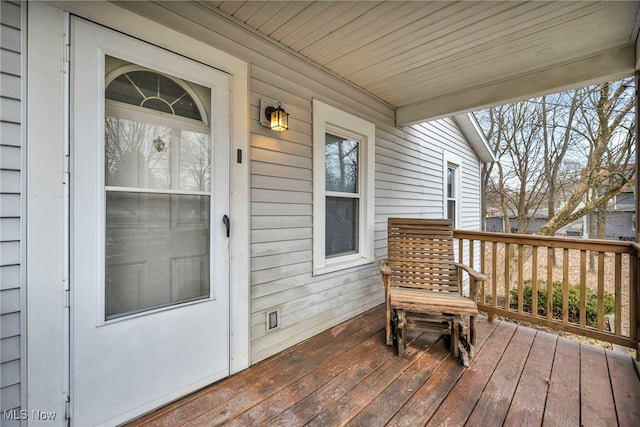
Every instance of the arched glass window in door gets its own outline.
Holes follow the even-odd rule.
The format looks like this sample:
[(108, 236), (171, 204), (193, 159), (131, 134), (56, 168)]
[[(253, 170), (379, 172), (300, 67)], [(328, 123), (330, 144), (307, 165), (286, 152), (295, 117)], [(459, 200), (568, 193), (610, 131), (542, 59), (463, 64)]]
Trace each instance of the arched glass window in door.
[(211, 92), (209, 88), (108, 56), (105, 62), (105, 173), (106, 219), (105, 321), (150, 310), (211, 298), (210, 284), (210, 214), (213, 197), (211, 178), (212, 150), (209, 111)]
[(195, 120), (202, 121), (202, 115), (194, 99), (188, 92), (185, 85), (161, 73), (148, 70), (134, 70), (123, 72), (110, 82), (105, 93), (106, 99), (149, 109)]

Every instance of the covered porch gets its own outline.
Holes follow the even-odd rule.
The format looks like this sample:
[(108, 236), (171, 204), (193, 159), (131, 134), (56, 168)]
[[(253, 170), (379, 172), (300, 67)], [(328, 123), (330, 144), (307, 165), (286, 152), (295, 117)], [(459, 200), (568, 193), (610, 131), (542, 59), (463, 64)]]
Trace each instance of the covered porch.
[(468, 370), (452, 357), (441, 337), (434, 334), (411, 332), (405, 357), (397, 358), (394, 348), (384, 345), (384, 309), (379, 306), (231, 377), (212, 385), (131, 423), (132, 426), (269, 425), (316, 425), (320, 426), (351, 425), (373, 426), (390, 425), (416, 426), (421, 425), (545, 425), (574, 426), (580, 425), (635, 426), (640, 424), (640, 381), (632, 356), (503, 320), (488, 321), (484, 316), (478, 321), (478, 351)]
[[(421, 137), (432, 130), (425, 121), (599, 81), (631, 75), (638, 69), (638, 2), (190, 2), (142, 2), (52, 2), (28, 5), (48, 9), (40, 22), (29, 11), (29, 29), (47, 22), (61, 47), (69, 13), (207, 64), (212, 50), (234, 58), (228, 67), (237, 95), (232, 166), (238, 171), (234, 223), (238, 244), (232, 246), (247, 262), (235, 262), (233, 309), (238, 311), (229, 335), (240, 352), (231, 357), (233, 375), (132, 422), (136, 425), (305, 425), (444, 425), (548, 424), (559, 425), (640, 425), (640, 382), (633, 358), (499, 319), (479, 321), (478, 352), (469, 369), (452, 359), (439, 335), (413, 334), (403, 359), (384, 343), (383, 310), (379, 306), (343, 323), (335, 306), (359, 313), (377, 303), (374, 291), (351, 304), (325, 297), (324, 288), (339, 293), (364, 277), (362, 289), (378, 289), (376, 264), (326, 276), (312, 275), (312, 192), (313, 100), (318, 98), (375, 122), (379, 183), (393, 173), (390, 187), (379, 186), (373, 223), (376, 258), (385, 257), (384, 224), (391, 215), (440, 216), (439, 182), (430, 182), (428, 198), (414, 188), (423, 186), (423, 156)], [(29, 94), (36, 94), (39, 81), (57, 95), (46, 102), (29, 102), (40, 114), (29, 112), (29, 121), (47, 134), (34, 134), (19, 124), (15, 135), (29, 133), (29, 152), (48, 146), (47, 155), (30, 156), (26, 180), (17, 169), (11, 173), (51, 197), (44, 199), (34, 190), (18, 202), (30, 210), (10, 247), (19, 248), (28, 267), (11, 264), (16, 283), (10, 292), (16, 303), (10, 314), (18, 346), (11, 367), (22, 384), (10, 384), (15, 408), (54, 408), (60, 415), (78, 408), (75, 385), (69, 385), (69, 312), (85, 305), (50, 303), (75, 294), (49, 278), (67, 276), (60, 259), (68, 255), (68, 235), (49, 224), (70, 224), (57, 181), (67, 171), (39, 167), (39, 160), (57, 159), (61, 170), (67, 157), (66, 122), (50, 112), (63, 105), (64, 81), (30, 78)], [(638, 349), (638, 312), (637, 249), (629, 245), (615, 250), (591, 248), (577, 250), (623, 253), (629, 261), (615, 261), (616, 316), (612, 342)], [(530, 319), (561, 331), (587, 331), (588, 336), (606, 335), (603, 303), (599, 303), (596, 328), (580, 323), (527, 314), (522, 302), (523, 279), (518, 268), (520, 305), (513, 310), (503, 299), (513, 288), (491, 282), (480, 302), (484, 311), (518, 320)], [(262, 97), (281, 99), (291, 113), (289, 132), (276, 138), (259, 124)], [(264, 340), (265, 312), (282, 306), (282, 328)], [(66, 50), (47, 49), (46, 70), (58, 77)], [(485, 266), (484, 244), (475, 236), (459, 238), (472, 240), (469, 259)], [(596, 289), (603, 293), (609, 277), (603, 270)], [(15, 184), (11, 197), (18, 200), (25, 187)], [(623, 265), (634, 281), (618, 280)], [(330, 328), (294, 346), (304, 335)], [(48, 116), (55, 126), (43, 126), (38, 118)], [(58, 131), (53, 144), (51, 128)], [(34, 38), (29, 52), (36, 52)]]

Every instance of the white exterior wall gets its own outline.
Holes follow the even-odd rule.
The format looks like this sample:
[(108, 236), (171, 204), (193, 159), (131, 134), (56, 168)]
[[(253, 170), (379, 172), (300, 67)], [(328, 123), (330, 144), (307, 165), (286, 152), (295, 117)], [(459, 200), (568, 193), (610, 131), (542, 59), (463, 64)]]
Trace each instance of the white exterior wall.
[(452, 119), (440, 119), (403, 129), (407, 132), (401, 137), (388, 134), (378, 139), (376, 173), (376, 258), (386, 257), (387, 217), (392, 216), (432, 218), (441, 218), (445, 216), (445, 168), (447, 156), (453, 155), (461, 160), (459, 222), (459, 229), (480, 230), (481, 220), (480, 190), (481, 176), (481, 164), (477, 156), (465, 139), (463, 134)]
[[(480, 162), (452, 119), (444, 119), (402, 130), (394, 127), (387, 118), (381, 120), (374, 114), (362, 110), (362, 106), (339, 97), (328, 98), (323, 94), (339, 92), (330, 85), (311, 91), (306, 88), (318, 83), (292, 84), (291, 80), (306, 78), (287, 74), (287, 79), (254, 65), (251, 71), (252, 134), (251, 139), (251, 217), (252, 361), (256, 362), (383, 302), (383, 290), (377, 263), (318, 276), (312, 276), (312, 176), (311, 99), (315, 97), (376, 124), (375, 196), (376, 230), (375, 235), (376, 259), (386, 256), (386, 221), (388, 216), (439, 218), (444, 216), (444, 177), (443, 160), (446, 153), (454, 153), (462, 159), (460, 208), (462, 228), (480, 230)], [(278, 136), (257, 124), (258, 104), (261, 95), (280, 100), (290, 114), (290, 130)], [(278, 330), (266, 334), (265, 312), (277, 310), (281, 312), (281, 324)]]
[(0, 6), (0, 181), (0, 423), (9, 426), (13, 422), (2, 418), (3, 411), (21, 408), (21, 327), (22, 319), (21, 312), (23, 292), (21, 288), (22, 276), (21, 272), (22, 250), (21, 240), (22, 134), (22, 91), (21, 80), (23, 68), (22, 61), (21, 5), (17, 2), (3, 2)]
[[(312, 150), (312, 102), (313, 98), (374, 123), (376, 127), (375, 201), (376, 217), (375, 236), (376, 258), (386, 255), (386, 218), (391, 215), (437, 218), (444, 216), (443, 193), (443, 160), (446, 150), (463, 158), (461, 224), (465, 228), (480, 230), (480, 163), (453, 120), (447, 119), (403, 129), (395, 128), (393, 109), (361, 92), (345, 82), (323, 71), (235, 23), (192, 4), (174, 3), (162, 6), (135, 3), (124, 6), (150, 18), (169, 25), (250, 62), (250, 122), (251, 278), (251, 359), (254, 363), (383, 302), (383, 290), (377, 263), (316, 276), (312, 275)], [(282, 102), (289, 115), (289, 130), (279, 134), (259, 125), (259, 106), (262, 96)], [(279, 329), (266, 333), (266, 312), (280, 310)], [(176, 23), (168, 8), (178, 11), (185, 21)]]
[[(123, 3), (127, 8), (250, 63), (249, 76), (250, 151), (243, 154), (250, 168), (250, 313), (250, 363), (255, 363), (383, 302), (383, 290), (377, 263), (316, 276), (312, 275), (312, 151), (312, 100), (316, 99), (374, 123), (376, 128), (375, 187), (375, 256), (380, 259), (386, 255), (386, 221), (388, 216), (438, 218), (444, 215), (444, 175), (443, 163), (446, 153), (453, 153), (462, 159), (461, 188), (461, 228), (480, 229), (480, 162), (453, 120), (445, 119), (405, 128), (394, 127), (394, 109), (242, 27), (191, 3), (136, 3)], [(289, 114), (289, 130), (279, 135), (259, 125), (259, 107), (262, 96), (279, 100)], [(4, 268), (5, 244), (3, 227), (3, 306), (3, 364), (5, 360), (5, 270), (16, 277), (9, 292), (10, 298), (20, 298), (19, 267)], [(2, 215), (19, 215), (20, 178), (15, 189), (15, 214), (3, 193)], [(276, 309), (280, 311), (279, 328), (267, 334), (265, 313)], [(14, 311), (7, 314), (17, 326), (7, 339), (20, 341), (19, 314)], [(12, 367), (17, 359), (17, 391), (10, 391), (18, 397), (14, 406), (19, 404), (19, 354), (7, 361)], [(19, 245), (20, 232), (13, 227), (8, 245)], [(4, 163), (5, 125), (3, 121), (3, 169)], [(19, 148), (20, 126), (16, 124), (17, 144)], [(5, 403), (3, 366), (3, 409)], [(176, 16), (169, 8), (179, 9)], [(15, 390), (13, 382), (6, 389)], [(2, 84), (3, 95), (8, 89)]]
[[(376, 127), (375, 167), (376, 259), (386, 256), (386, 219), (391, 215), (433, 218), (444, 217), (444, 180), (443, 159), (446, 151), (462, 157), (461, 193), (461, 227), (480, 230), (480, 162), (452, 119), (444, 119), (402, 130), (393, 126), (393, 116), (380, 117), (378, 111), (371, 111), (372, 101), (361, 103), (341, 94), (345, 90), (336, 82), (318, 82), (295, 70), (295, 62), (291, 63), (293, 70), (285, 69), (264, 59), (265, 65), (258, 67), (256, 58), (252, 57), (250, 89), (251, 93), (251, 288), (252, 292), (251, 311), (252, 362), (256, 362), (301, 341), (383, 302), (383, 290), (378, 264), (371, 264), (317, 276), (312, 275), (312, 198), (312, 99), (316, 98), (374, 123)], [(259, 101), (263, 96), (279, 100), (290, 114), (290, 130), (280, 135), (258, 125)], [(265, 312), (281, 310), (280, 328), (267, 334)], [(377, 108), (388, 114), (383, 104)]]
[[(282, 49), (215, 14), (210, 14), (197, 5), (181, 3), (157, 5), (135, 3), (124, 5), (155, 20), (174, 26), (178, 25), (166, 8), (175, 8), (188, 24), (180, 30), (250, 62), (250, 160), (251, 242), (251, 285), (251, 362), (255, 363), (381, 303), (384, 299), (378, 267), (376, 263), (317, 276), (312, 276), (312, 102), (314, 98), (374, 123), (377, 138), (388, 132), (401, 136), (403, 132), (395, 129), (393, 109)], [(259, 125), (259, 106), (261, 97), (268, 97), (281, 102), (289, 114), (289, 130), (279, 135)], [(279, 329), (266, 333), (266, 312), (280, 310)]]
[[(339, 89), (307, 77), (300, 72), (286, 70), (264, 58), (265, 65), (260, 65), (252, 58), (250, 89), (251, 93), (251, 291), (251, 311), (252, 363), (261, 360), (380, 303), (383, 295), (377, 266), (372, 264), (316, 276), (312, 274), (313, 219), (312, 166), (312, 99), (316, 98), (370, 121), (376, 121), (370, 112), (358, 111), (356, 103), (337, 94)], [(261, 96), (279, 100), (290, 114), (288, 131), (280, 135), (258, 125), (259, 104)], [(266, 312), (280, 310), (280, 327), (273, 331), (266, 333)]]

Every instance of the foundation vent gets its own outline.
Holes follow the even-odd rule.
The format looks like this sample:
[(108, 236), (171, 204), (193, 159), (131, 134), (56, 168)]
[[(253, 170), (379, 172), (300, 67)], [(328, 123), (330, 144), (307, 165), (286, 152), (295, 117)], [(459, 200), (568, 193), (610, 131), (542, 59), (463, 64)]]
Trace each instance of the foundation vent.
[(278, 309), (276, 310), (266, 312), (266, 326), (267, 332), (270, 332), (274, 330), (279, 328), (280, 324), (280, 310)]

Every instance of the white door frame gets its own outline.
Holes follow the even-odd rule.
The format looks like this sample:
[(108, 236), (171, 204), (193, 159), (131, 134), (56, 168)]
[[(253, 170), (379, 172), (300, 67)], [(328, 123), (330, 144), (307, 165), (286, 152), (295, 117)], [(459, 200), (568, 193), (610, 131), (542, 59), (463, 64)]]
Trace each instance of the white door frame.
[[(65, 308), (69, 255), (68, 250), (69, 222), (67, 205), (68, 185), (64, 183), (66, 163), (65, 154), (68, 149), (68, 72), (64, 70), (69, 53), (64, 47), (69, 12), (162, 47), (231, 74), (231, 158), (235, 160), (237, 149), (245, 152), (243, 163), (230, 162), (230, 212), (232, 228), (230, 244), (230, 374), (237, 372), (250, 365), (250, 295), (249, 274), (250, 268), (249, 226), (249, 94), (248, 63), (183, 34), (106, 2), (65, 2), (65, 9), (41, 2), (28, 2), (28, 9), (27, 131), (26, 204), (26, 270), (27, 330), (22, 332), (27, 344), (26, 364), (27, 410), (52, 411), (58, 415), (54, 424), (64, 425), (65, 394), (68, 390), (69, 350), (68, 312)], [(29, 425), (37, 425), (37, 420), (30, 420)]]

